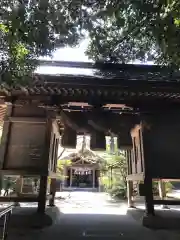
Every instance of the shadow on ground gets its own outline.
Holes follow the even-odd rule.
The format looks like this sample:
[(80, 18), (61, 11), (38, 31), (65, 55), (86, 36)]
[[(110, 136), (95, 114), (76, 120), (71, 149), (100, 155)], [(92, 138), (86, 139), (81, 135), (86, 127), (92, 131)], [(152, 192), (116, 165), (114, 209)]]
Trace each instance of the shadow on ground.
[(56, 207), (50, 208), (46, 208), (46, 210), (45, 214), (40, 214), (37, 212), (37, 208), (23, 207), (17, 207), (13, 209), (13, 213), (10, 220), (10, 227), (11, 227), (15, 228), (20, 226), (23, 228), (42, 228), (46, 227), (51, 226), (56, 219), (59, 215), (59, 209)]
[[(55, 207), (53, 208), (47, 208), (45, 215), (41, 216), (36, 213), (36, 209), (30, 208), (18, 208), (14, 210), (13, 218), (11, 219), (10, 232), (8, 240), (24, 239), (28, 240), (33, 239), (44, 240), (53, 238), (53, 240), (61, 238), (62, 240), (70, 238), (80, 240), (85, 238), (92, 238), (100, 240), (104, 240), (105, 237), (107, 240), (114, 239), (130, 240), (139, 239), (144, 239), (148, 240), (152, 239), (154, 240), (160, 238), (155, 238), (154, 231), (142, 227), (142, 223), (144, 223), (144, 210), (140, 209), (132, 209), (127, 211), (127, 214), (118, 215), (114, 214), (103, 214), (95, 213), (91, 214), (79, 213), (64, 213)], [(146, 220), (145, 226), (154, 230), (161, 229), (170, 229), (174, 230), (175, 225), (179, 231), (180, 223), (180, 212), (175, 210), (171, 211), (160, 211), (156, 210), (157, 216), (150, 221), (148, 218), (148, 225)], [(173, 220), (169, 218), (172, 214), (174, 218), (173, 223), (169, 223)], [(167, 239), (166, 237), (161, 239)], [(164, 223), (162, 220), (163, 217)]]
[(40, 240), (51, 239), (52, 235), (54, 240), (61, 238), (62, 240), (67, 239), (78, 239), (80, 240), (86, 238), (92, 238), (96, 240), (102, 240), (106, 239), (109, 240), (113, 239), (132, 240), (143, 238), (142, 239), (146, 238), (146, 240), (155, 239), (153, 233), (148, 229), (143, 227), (127, 215), (103, 214), (96, 213), (90, 214), (78, 214), (80, 213), (72, 214), (65, 214), (61, 213), (57, 224), (43, 230), (39, 239)]
[(59, 209), (55, 207), (51, 208), (47, 208), (45, 214), (38, 214), (37, 212), (37, 208), (29, 207), (17, 207), (13, 209), (13, 214), (12, 214), (9, 226), (8, 236), (8, 240), (25, 239), (38, 239), (41, 234), (43, 230), (55, 224), (60, 215)]
[(144, 210), (139, 208), (131, 208), (133, 209), (128, 209), (127, 214), (129, 215), (135, 220), (139, 222), (144, 226), (151, 229), (156, 230), (161, 229), (170, 230), (174, 230), (179, 231), (180, 229), (180, 210), (174, 209), (169, 209), (165, 210), (161, 209), (157, 209), (155, 212), (155, 216), (149, 216), (147, 217)]

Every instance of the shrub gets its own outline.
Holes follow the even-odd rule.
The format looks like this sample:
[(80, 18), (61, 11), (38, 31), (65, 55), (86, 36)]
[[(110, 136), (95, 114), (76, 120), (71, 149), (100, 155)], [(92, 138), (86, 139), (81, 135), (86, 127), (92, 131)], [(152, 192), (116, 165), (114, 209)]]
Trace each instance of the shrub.
[(125, 184), (121, 183), (120, 184), (116, 184), (112, 186), (112, 188), (108, 190), (108, 193), (114, 198), (122, 199), (126, 199), (127, 193), (127, 189)]

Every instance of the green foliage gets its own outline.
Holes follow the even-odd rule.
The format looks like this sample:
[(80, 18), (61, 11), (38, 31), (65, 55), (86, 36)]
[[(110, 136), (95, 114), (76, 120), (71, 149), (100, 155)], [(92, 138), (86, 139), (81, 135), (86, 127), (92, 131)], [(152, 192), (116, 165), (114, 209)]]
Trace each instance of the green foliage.
[(130, 61), (139, 60), (143, 61), (152, 60), (157, 63), (164, 64), (171, 64), (180, 67), (180, 19), (180, 0), (162, 1), (164, 0), (138, 1), (131, 0), (123, 1), (115, 1), (105, 1), (100, 5), (97, 4), (96, 9), (94, 9), (94, 15), (96, 15), (96, 25), (93, 21), (93, 27), (90, 32), (90, 44), (87, 51), (88, 55), (95, 60), (102, 60), (114, 62), (123, 62), (125, 63)]
[(110, 193), (113, 198), (124, 199), (126, 199), (127, 193), (127, 189), (125, 183), (124, 185), (124, 181), (123, 183), (114, 184), (111, 189), (108, 190), (109, 194)]
[(76, 9), (74, 5), (70, 1), (62, 0), (63, 1), (55, 0), (41, 0), (37, 1), (33, 0), (26, 0), (22, 1), (14, 0), (2, 0), (0, 8), (1, 15), (0, 26), (0, 80), (9, 84), (26, 83), (37, 65), (37, 59), (41, 56), (50, 56), (57, 47), (72, 46), (76, 46), (83, 35), (80, 29), (80, 20), (82, 17), (80, 14), (80, 10)]
[(129, 0), (111, 0), (78, 1), (64, 0), (26, 0), (22, 1), (14, 0), (2, 0), (0, 8), (1, 15), (0, 26), (0, 81), (11, 84), (26, 84), (37, 65), (37, 59), (41, 56), (50, 56), (57, 47), (76, 46), (85, 36), (89, 35), (90, 43), (86, 53), (94, 60), (101, 60), (115, 62), (127, 62), (137, 60), (145, 61), (150, 60), (163, 64), (173, 64), (180, 67), (180, 0), (150, 0), (139, 1)]
[(72, 163), (71, 160), (58, 160), (57, 163), (57, 173), (58, 173), (60, 178), (63, 180), (65, 178), (67, 177), (65, 176), (63, 171), (65, 167), (70, 166), (71, 166)]
[(104, 190), (109, 193), (114, 197), (123, 198), (123, 200), (126, 196), (126, 187), (127, 167), (127, 162), (125, 156), (119, 151), (117, 147), (117, 142), (115, 138), (113, 142), (114, 146), (113, 147), (111, 141), (107, 141), (107, 145), (106, 150), (101, 156), (104, 160), (103, 170), (103, 174), (101, 177), (101, 182), (104, 186)]
[(175, 19), (174, 22), (176, 26), (180, 27), (180, 19)]
[(107, 191), (108, 191), (110, 185), (110, 181), (108, 176), (107, 175), (105, 176), (101, 176), (101, 177), (100, 181), (103, 186), (104, 186), (104, 190)]
[(71, 164), (71, 160), (58, 160), (57, 165), (57, 169), (60, 170), (64, 169), (65, 166), (70, 166)]
[(174, 187), (172, 183), (170, 182), (165, 182), (165, 186), (166, 192), (167, 193), (171, 192)]
[(125, 199), (126, 197), (127, 188), (126, 186), (126, 182), (123, 181), (121, 177), (122, 176), (118, 176), (113, 173), (112, 180), (107, 171), (106, 176), (101, 177), (101, 183), (102, 183), (104, 187), (104, 191), (105, 191), (110, 194), (113, 198)]

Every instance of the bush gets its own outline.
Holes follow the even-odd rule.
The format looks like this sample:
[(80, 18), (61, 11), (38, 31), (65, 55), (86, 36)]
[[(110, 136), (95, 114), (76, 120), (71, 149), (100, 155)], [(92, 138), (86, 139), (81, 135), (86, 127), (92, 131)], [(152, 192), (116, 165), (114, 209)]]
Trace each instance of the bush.
[(125, 185), (126, 184), (115, 184), (117, 185), (113, 185), (111, 189), (108, 189), (108, 193), (114, 198), (122, 199), (126, 199), (127, 193), (127, 189)]

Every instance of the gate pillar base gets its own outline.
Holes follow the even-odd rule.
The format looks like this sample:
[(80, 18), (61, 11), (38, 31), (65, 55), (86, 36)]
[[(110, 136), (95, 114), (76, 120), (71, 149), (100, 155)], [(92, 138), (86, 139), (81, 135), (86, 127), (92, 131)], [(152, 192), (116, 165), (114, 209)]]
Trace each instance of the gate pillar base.
[(55, 201), (56, 187), (56, 179), (54, 178), (51, 179), (50, 190), (50, 195), (52, 195), (52, 197), (49, 201), (49, 205), (47, 206), (54, 207), (55, 205)]
[(40, 187), (39, 196), (38, 207), (37, 212), (43, 214), (45, 213), (46, 202), (46, 198), (47, 182), (47, 176), (41, 176), (40, 179)]

